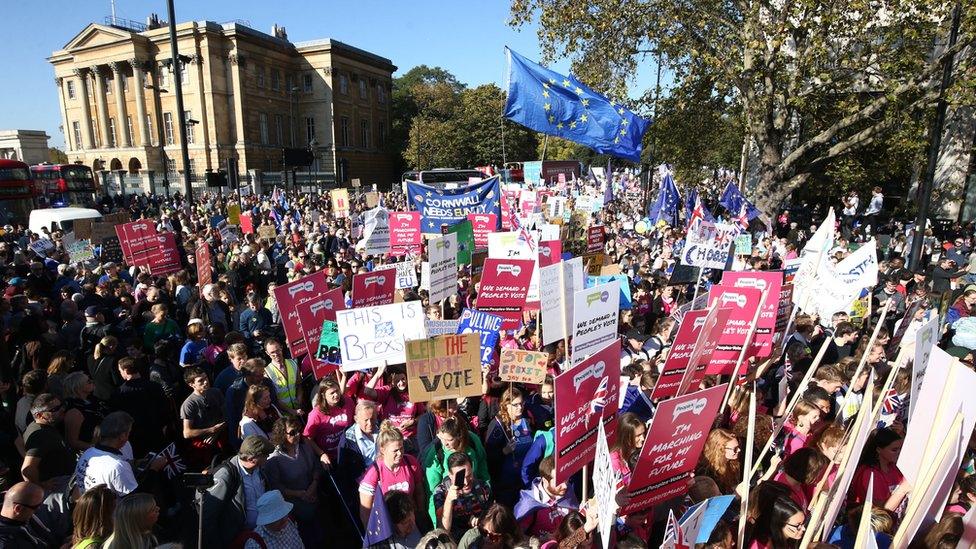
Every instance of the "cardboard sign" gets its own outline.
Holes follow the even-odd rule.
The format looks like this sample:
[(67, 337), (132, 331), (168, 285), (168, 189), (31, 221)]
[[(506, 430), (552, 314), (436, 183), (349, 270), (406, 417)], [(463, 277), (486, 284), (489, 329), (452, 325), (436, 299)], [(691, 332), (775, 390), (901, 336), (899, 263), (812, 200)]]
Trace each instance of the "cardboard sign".
[(694, 266), (703, 268), (724, 269), (728, 261), (731, 246), (738, 231), (737, 225), (721, 224), (702, 221), (688, 231), (686, 243), (681, 254), (681, 263), (685, 265)]
[(683, 395), (692, 390), (697, 390), (706, 374), (706, 370), (723, 335), (725, 327), (732, 312), (730, 308), (711, 307), (709, 315), (705, 317), (704, 325), (701, 329), (691, 355), (688, 361), (688, 365), (678, 387), (677, 395)]
[(278, 286), (274, 289), (274, 294), (278, 307), (282, 325), (286, 334), (288, 347), (293, 357), (299, 357), (309, 352), (306, 346), (303, 327), (299, 318), (297, 310), (297, 305), (313, 300), (329, 291), (325, 270), (315, 272), (300, 279), (284, 285)]
[(349, 195), (347, 189), (334, 189), (330, 191), (330, 195), (333, 213), (336, 218), (349, 217)]
[(260, 238), (268, 241), (272, 241), (275, 239), (277, 232), (275, 227), (270, 225), (265, 225), (258, 227), (257, 232)]
[[(552, 240), (550, 241), (543, 241), (539, 243), (539, 255), (538, 262), (540, 268), (553, 265), (559, 262), (562, 252), (562, 243), (558, 240)], [(542, 290), (540, 286), (540, 293)]]
[(454, 334), (438, 336), (426, 339), (407, 341), (407, 355), (406, 368), (408, 387), (411, 402), (427, 402), (446, 399), (477, 396), (481, 394), (481, 374), (478, 337), (473, 334)]
[(605, 247), (605, 230), (603, 225), (596, 225), (588, 227), (587, 232), (587, 245), (586, 252), (591, 253), (602, 252)]
[(421, 244), (422, 240), (420, 227), (421, 217), (419, 212), (390, 212), (388, 217), (390, 236), (390, 256), (401, 256), (410, 254), (417, 255), (421, 254)]
[(679, 385), (685, 374), (703, 326), (711, 310), (692, 310), (687, 313), (679, 326), (655, 387), (651, 395), (651, 400), (661, 400), (675, 396), (678, 392)]
[(313, 372), (317, 380), (332, 372), (338, 370), (341, 365), (341, 359), (339, 347), (339, 338), (337, 325), (334, 321), (325, 320), (322, 325), (315, 360), (312, 361), (313, 367)]
[(73, 221), (73, 231), (76, 239), (92, 239), (92, 228), (94, 221), (91, 219), (77, 219)]
[(620, 297), (619, 286), (616, 282), (613, 282), (575, 291), (574, 301), (571, 363), (575, 366), (581, 363), (589, 356), (593, 355), (596, 351), (605, 347), (618, 337), (617, 332), (619, 317), (619, 301)]
[(195, 252), (195, 261), (197, 276), (197, 282), (200, 287), (204, 286), (213, 282), (213, 271), (211, 251), (209, 245), (206, 241), (202, 239), (198, 241)]
[(438, 303), (457, 293), (458, 289), (458, 270), (457, 253), (458, 239), (456, 234), (449, 234), (442, 237), (431, 239), (428, 243), (428, 253), (430, 266), (429, 303)]
[(754, 288), (736, 288), (723, 284), (710, 287), (708, 301), (710, 307), (718, 302), (718, 307), (733, 309), (724, 328), (723, 334), (706, 370), (706, 374), (733, 375), (742, 349), (748, 342), (753, 317), (762, 300), (762, 292)]
[(770, 355), (773, 346), (780, 301), (782, 297), (780, 293), (783, 277), (782, 272), (778, 271), (756, 272), (733, 272), (727, 271), (723, 273), (722, 284), (738, 288), (755, 288), (765, 292), (762, 311), (761, 310), (748, 356), (766, 357)]
[(241, 225), (241, 209), (239, 204), (235, 203), (231, 203), (227, 205), (227, 221), (229, 224), (237, 226)]
[(615, 339), (587, 359), (557, 376), (554, 381), (555, 451), (555, 479), (557, 483), (566, 482), (574, 473), (593, 460), (596, 444), (598, 423), (610, 423), (616, 416), (619, 407), (620, 341)]
[(424, 339), (427, 337), (422, 304), (418, 301), (411, 301), (361, 309), (339, 311), (336, 316), (340, 337), (340, 347), (343, 371), (354, 371), (377, 367), (386, 364), (398, 364), (406, 362), (406, 340)]
[(126, 211), (118, 211), (102, 215), (103, 222), (114, 225), (123, 224), (131, 221), (131, 214)]
[(351, 179), (351, 186), (354, 188), (359, 188), (361, 185), (361, 180), (358, 178), (355, 178)]
[(413, 263), (408, 261), (403, 262), (393, 263), (381, 265), (376, 267), (375, 271), (386, 270), (395, 270), (396, 284), (396, 290), (416, 287), (418, 284), (416, 270)]
[(537, 352), (506, 348), (501, 350), (500, 356), (499, 375), (502, 381), (517, 383), (541, 384), (547, 375), (548, 353), (542, 352)]
[(252, 219), (251, 214), (240, 214), (240, 228), (243, 234), (250, 234), (254, 233), (254, 228)]
[(104, 238), (117, 236), (114, 225), (110, 223), (100, 222), (96, 222), (91, 224), (91, 234), (90, 239), (94, 242), (101, 242)]
[(498, 230), (498, 223), (496, 214), (468, 214), (467, 219), (471, 222), (474, 234), (475, 247), (478, 249), (485, 249), (488, 245), (488, 235)]
[(721, 385), (686, 395), (666, 400), (659, 404), (647, 434), (628, 489), (630, 500), (620, 511), (621, 516), (642, 511), (662, 502), (684, 494), (688, 488), (688, 481), (697, 464), (713, 422), (726, 392), (727, 385)]
[(466, 334), (473, 333), (479, 335), (481, 350), (481, 363), (484, 368), (488, 369), (492, 367), (494, 359), (494, 349), (497, 344), (504, 319), (500, 316), (481, 311), (466, 308), (462, 312), (457, 329), (457, 334)]
[(327, 364), (318, 358), (323, 327), (325, 322), (334, 322), (336, 318), (336, 312), (346, 308), (341, 288), (336, 288), (308, 301), (301, 303), (296, 306), (299, 321), (303, 327), (305, 344), (311, 357), (310, 361), (314, 371), (319, 378), (320, 373), (324, 375), (338, 368), (338, 362), (332, 361)]
[(534, 270), (534, 261), (526, 259), (501, 259), (490, 258), (486, 259), (477, 301), (478, 309), (496, 314), (503, 318), (502, 330), (517, 330), (521, 322), (521, 316), (522, 308), (527, 300), (529, 286)]
[(361, 273), (353, 275), (352, 302), (353, 308), (371, 307), (393, 303), (396, 281), (396, 274), (383, 270), (365, 273)]
[(576, 291), (584, 286), (582, 258), (578, 257), (552, 265), (540, 269), (540, 305), (541, 309), (543, 342), (546, 345), (568, 337), (573, 331), (574, 301), (566, 297), (575, 295)]

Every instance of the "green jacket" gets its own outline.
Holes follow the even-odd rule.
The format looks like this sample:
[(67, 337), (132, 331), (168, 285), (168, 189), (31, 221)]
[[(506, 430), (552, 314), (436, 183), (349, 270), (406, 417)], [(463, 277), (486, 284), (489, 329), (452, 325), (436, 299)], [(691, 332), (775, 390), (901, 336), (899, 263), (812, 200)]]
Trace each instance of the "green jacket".
[[(435, 490), (449, 475), (448, 459), (453, 452), (445, 450), (438, 439), (427, 448), (422, 457), (421, 462), (425, 470), (425, 475), (428, 488), (429, 500), (429, 513), (433, 524), (437, 524), (433, 495)], [(469, 431), (468, 436), (469, 443), (465, 452), (471, 460), (474, 474), (476, 478), (490, 484), (490, 479), (488, 471), (486, 453), (482, 443), (476, 435)]]

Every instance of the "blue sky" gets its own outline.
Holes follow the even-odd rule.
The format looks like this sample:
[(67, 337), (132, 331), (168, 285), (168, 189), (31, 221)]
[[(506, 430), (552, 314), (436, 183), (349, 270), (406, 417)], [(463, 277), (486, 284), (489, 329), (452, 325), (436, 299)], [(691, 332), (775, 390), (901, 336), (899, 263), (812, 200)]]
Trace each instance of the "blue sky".
[[(469, 2), (453, 2), (441, 0), (382, 1), (376, 0), (345, 1), (329, 0), (323, 1), (287, 0), (276, 2), (261, 0), (176, 0), (177, 21), (206, 20), (221, 22), (236, 19), (248, 21), (253, 28), (267, 33), (275, 22), (285, 27), (292, 42), (323, 38), (333, 38), (389, 58), (399, 67), (399, 74), (419, 64), (444, 67), (470, 86), (492, 82), (503, 86), (506, 67), (502, 48), (507, 45), (530, 59), (539, 59), (538, 41), (534, 26), (517, 31), (508, 25), (509, 3), (501, 0), (477, 0)], [(111, 13), (110, 0), (43, 0), (34, 2), (15, 2), (6, 8), (0, 28), (4, 41), (0, 55), (0, 71), (7, 75), (4, 86), (0, 86), (0, 129), (40, 129), (47, 131), (52, 146), (63, 147), (64, 138), (59, 129), (61, 123), (52, 66), (45, 60), (91, 22), (98, 22)], [(166, 0), (116, 0), (116, 16), (143, 22), (149, 13), (155, 12), (166, 18)], [(653, 85), (655, 69), (651, 61), (636, 75), (631, 86), (633, 96)], [(555, 71), (568, 71), (568, 60), (553, 64)]]

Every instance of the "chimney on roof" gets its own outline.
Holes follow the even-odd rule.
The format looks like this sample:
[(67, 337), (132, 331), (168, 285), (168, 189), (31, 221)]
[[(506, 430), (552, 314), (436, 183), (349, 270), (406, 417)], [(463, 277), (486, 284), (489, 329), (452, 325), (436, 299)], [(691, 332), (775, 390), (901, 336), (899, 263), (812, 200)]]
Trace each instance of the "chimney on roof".
[(165, 23), (160, 20), (159, 15), (155, 13), (151, 13), (147, 18), (146, 22), (147, 30), (157, 29), (163, 27)]
[(272, 30), (271, 34), (276, 38), (282, 39), (287, 41), (288, 39), (285, 27), (275, 24), (272, 26)]

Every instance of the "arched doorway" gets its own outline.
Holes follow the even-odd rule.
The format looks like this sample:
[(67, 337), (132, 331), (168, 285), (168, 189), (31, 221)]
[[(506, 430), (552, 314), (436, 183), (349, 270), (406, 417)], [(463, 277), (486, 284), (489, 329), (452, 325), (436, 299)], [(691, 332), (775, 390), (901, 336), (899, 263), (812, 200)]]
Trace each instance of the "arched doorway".
[(119, 171), (123, 170), (123, 166), (121, 161), (117, 158), (113, 158), (110, 162), (110, 170), (113, 171)]
[(138, 158), (132, 157), (128, 162), (128, 170), (130, 174), (137, 174), (142, 167), (141, 162)]

